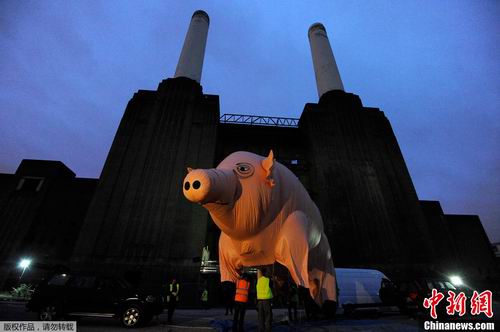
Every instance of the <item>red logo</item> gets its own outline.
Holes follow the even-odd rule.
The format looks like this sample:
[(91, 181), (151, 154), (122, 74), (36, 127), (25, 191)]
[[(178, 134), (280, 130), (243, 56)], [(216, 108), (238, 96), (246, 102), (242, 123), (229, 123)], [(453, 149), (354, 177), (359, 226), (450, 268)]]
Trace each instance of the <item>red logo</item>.
[(433, 319), (437, 319), (436, 307), (439, 303), (444, 297), (444, 295), (436, 290), (437, 289), (432, 289), (432, 294), (430, 298), (425, 298), (423, 302), (423, 306), (427, 309), (430, 308), (430, 314)]
[(463, 292), (458, 293), (460, 294), (456, 294), (452, 291), (448, 291), (448, 295), (447, 300), (449, 304), (446, 308), (446, 311), (448, 315), (454, 315), (456, 311), (460, 314), (458, 315), (461, 316), (465, 315), (466, 311), (466, 302), (467, 298)]
[(474, 291), (471, 300), (471, 315), (478, 315), (481, 313), (483, 313), (489, 318), (493, 317), (492, 304), (492, 291), (486, 290), (479, 294), (477, 291)]
[[(471, 312), (472, 315), (479, 315), (483, 313), (489, 318), (493, 318), (492, 301), (492, 291), (487, 290), (480, 293), (474, 291), (470, 300)], [(465, 315), (467, 308), (466, 309), (467, 298), (463, 291), (457, 294), (449, 289), (448, 293), (447, 302), (449, 303), (446, 307), (446, 313), (451, 316), (457, 313), (461, 316)], [(440, 292), (435, 289), (433, 289), (430, 297), (423, 300), (423, 307), (430, 310), (430, 315), (433, 319), (437, 319), (436, 307), (445, 296)]]

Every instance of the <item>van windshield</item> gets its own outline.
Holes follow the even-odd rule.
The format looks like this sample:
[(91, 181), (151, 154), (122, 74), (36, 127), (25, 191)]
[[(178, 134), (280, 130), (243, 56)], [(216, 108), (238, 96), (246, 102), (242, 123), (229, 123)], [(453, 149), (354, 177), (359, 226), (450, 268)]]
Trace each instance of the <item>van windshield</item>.
[(127, 281), (123, 279), (119, 278), (116, 279), (116, 283), (120, 288), (124, 289), (128, 289), (133, 288), (131, 284)]
[(49, 285), (58, 286), (62, 286), (66, 284), (70, 278), (70, 275), (66, 274), (57, 274), (52, 277), (51, 277), (47, 283)]

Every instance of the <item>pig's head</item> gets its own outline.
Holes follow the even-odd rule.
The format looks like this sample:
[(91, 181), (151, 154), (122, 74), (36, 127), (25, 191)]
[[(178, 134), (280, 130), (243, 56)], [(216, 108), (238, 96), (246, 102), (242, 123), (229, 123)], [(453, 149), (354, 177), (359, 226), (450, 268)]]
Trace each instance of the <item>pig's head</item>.
[(272, 221), (271, 205), (272, 189), (276, 181), (273, 177), (273, 170), (275, 163), (272, 150), (266, 158), (249, 152), (240, 151), (232, 154), (226, 158), (214, 169), (194, 169), (188, 168), (188, 173), (183, 182), (183, 192), (186, 198), (192, 202), (200, 204), (208, 210), (217, 226), (225, 233), (234, 239), (244, 239), (257, 233)]

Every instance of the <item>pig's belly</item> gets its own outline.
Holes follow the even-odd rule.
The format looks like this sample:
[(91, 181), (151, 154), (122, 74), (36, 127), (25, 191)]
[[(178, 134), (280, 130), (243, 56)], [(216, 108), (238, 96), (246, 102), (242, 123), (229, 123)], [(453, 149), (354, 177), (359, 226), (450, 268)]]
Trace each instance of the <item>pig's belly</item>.
[(259, 252), (259, 253), (240, 255), (239, 258), (242, 265), (246, 267), (254, 267), (258, 266), (274, 264), (276, 260), (273, 253), (269, 253)]
[(258, 238), (240, 242), (237, 248), (237, 252), (239, 252), (239, 259), (242, 265), (250, 267), (262, 265), (266, 265), (273, 264), (275, 261), (274, 248), (271, 244), (272, 241), (263, 242), (261, 237), (256, 237)]
[(273, 264), (276, 260), (275, 255), (275, 240), (277, 231), (276, 227), (268, 227), (252, 238), (242, 241), (234, 241), (233, 244), (236, 250), (239, 260), (243, 266), (253, 267), (257, 266)]

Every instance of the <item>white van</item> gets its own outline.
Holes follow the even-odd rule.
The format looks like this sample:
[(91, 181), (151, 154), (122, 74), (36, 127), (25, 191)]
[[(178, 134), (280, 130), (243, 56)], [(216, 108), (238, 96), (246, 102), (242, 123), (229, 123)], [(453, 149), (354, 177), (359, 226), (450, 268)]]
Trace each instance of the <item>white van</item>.
[[(368, 311), (380, 313), (379, 312), (388, 310), (392, 312), (393, 308), (387, 305), (387, 300), (383, 297), (388, 293), (392, 292), (394, 286), (387, 276), (380, 271), (373, 269), (365, 269), (335, 268), (336, 273), (338, 292), (338, 300), (339, 308), (344, 308), (344, 315), (349, 315), (356, 311)], [(388, 291), (384, 294), (382, 294), (383, 302), (381, 298), (381, 292), (384, 293), (384, 289)]]

